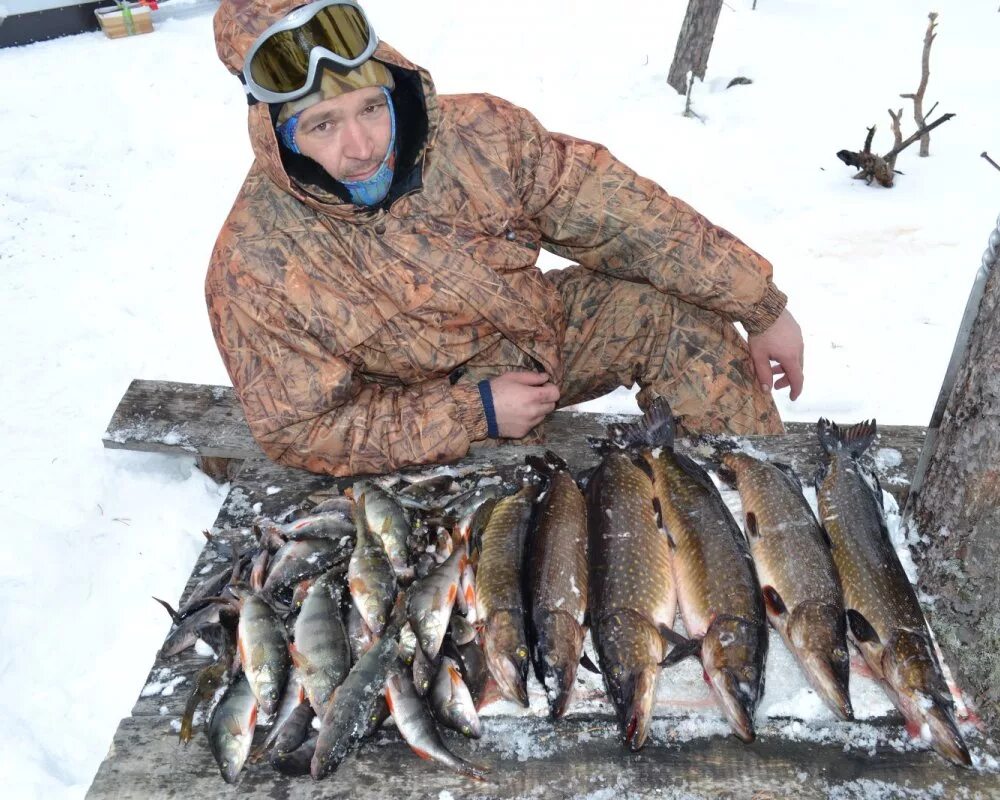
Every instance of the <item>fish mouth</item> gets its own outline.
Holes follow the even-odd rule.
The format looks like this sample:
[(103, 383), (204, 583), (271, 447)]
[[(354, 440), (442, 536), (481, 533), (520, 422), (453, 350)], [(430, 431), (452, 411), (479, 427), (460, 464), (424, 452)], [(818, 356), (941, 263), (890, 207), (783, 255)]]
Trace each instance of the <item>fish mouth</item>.
[(802, 659), (803, 667), (809, 682), (828, 708), (841, 720), (850, 721), (854, 719), (852, 702), (849, 691), (849, 662), (843, 662), (832, 659), (820, 654), (806, 656)]
[(708, 673), (710, 685), (716, 696), (725, 717), (735, 735), (747, 744), (753, 742), (756, 736), (753, 718), (757, 700), (756, 694), (749, 685), (739, 680), (732, 670), (725, 668)]
[(502, 696), (506, 699), (519, 704), (525, 708), (529, 707), (527, 688), (527, 662), (520, 666), (512, 658), (501, 655), (490, 658), (488, 654), (490, 665), (490, 672), (496, 682)]
[(645, 745), (650, 725), (657, 678), (659, 671), (658, 667), (648, 667), (630, 674), (616, 686), (611, 684), (609, 693), (619, 710), (623, 743), (631, 752), (638, 752)]
[(934, 750), (951, 763), (959, 766), (970, 767), (972, 763), (971, 756), (957, 725), (953, 713), (951, 704), (949, 700), (935, 696), (931, 700), (931, 707), (927, 710), (925, 720), (929, 729), (931, 744)]

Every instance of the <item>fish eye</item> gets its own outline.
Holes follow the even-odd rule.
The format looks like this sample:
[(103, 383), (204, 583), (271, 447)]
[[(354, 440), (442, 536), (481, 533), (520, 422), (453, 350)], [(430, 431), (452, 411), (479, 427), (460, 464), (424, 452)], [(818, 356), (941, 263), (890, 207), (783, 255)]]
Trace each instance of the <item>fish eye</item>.
[(518, 658), (523, 659), (527, 657), (528, 653), (527, 648), (522, 645), (517, 648), (515, 652)]

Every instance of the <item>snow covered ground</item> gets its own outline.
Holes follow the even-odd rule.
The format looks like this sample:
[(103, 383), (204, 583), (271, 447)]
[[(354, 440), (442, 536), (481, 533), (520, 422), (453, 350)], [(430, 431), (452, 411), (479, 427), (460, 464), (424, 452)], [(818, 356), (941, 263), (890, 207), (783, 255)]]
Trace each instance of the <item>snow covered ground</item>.
[[(205, 316), (201, 286), (211, 244), (250, 163), (242, 89), (217, 61), (211, 34), (212, 3), (167, 0), (153, 35), (110, 41), (97, 32), (0, 52), (0, 316), (4, 340), (2, 433), (7, 455), (0, 465), (0, 514), (8, 528), (0, 564), (0, 767), (8, 798), (82, 798), (121, 718), (129, 713), (169, 621), (149, 595), (176, 600), (224, 493), (183, 459), (103, 450), (99, 440), (112, 411), (132, 377), (214, 383), (227, 382)], [(999, 175), (978, 154), (1000, 155), (1000, 114), (996, 102), (996, 44), (1000, 23), (995, 0), (938, 1), (939, 35), (933, 49), (928, 101), (958, 115), (932, 135), (931, 159), (906, 151), (894, 190), (867, 187), (833, 156), (839, 148), (860, 149), (867, 126), (877, 122), (876, 150), (886, 151), (891, 141), (886, 107), (907, 107), (897, 94), (916, 89), (927, 9), (902, 0), (809, 2), (730, 0), (724, 6), (706, 80), (693, 94), (702, 121), (681, 116), (684, 101), (664, 83), (685, 3), (635, 0), (609, 15), (606, 2), (486, 3), (371, 0), (368, 11), (381, 36), (433, 72), (441, 92), (489, 91), (532, 109), (546, 126), (596, 140), (768, 256), (806, 337), (806, 388), (798, 403), (778, 400), (786, 419), (814, 420), (820, 414), (847, 421), (874, 416), (889, 424), (925, 424), (930, 416), (973, 277), (998, 211)], [(611, 410), (636, 408), (624, 390), (594, 406)], [(753, 85), (724, 89), (737, 74), (752, 78)]]

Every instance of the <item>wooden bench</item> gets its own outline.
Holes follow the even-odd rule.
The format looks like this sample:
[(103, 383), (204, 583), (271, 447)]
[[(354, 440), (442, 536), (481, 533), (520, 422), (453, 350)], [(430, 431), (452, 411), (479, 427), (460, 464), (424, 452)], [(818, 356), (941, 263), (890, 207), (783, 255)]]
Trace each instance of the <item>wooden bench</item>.
[[(518, 741), (538, 743), (519, 758), (503, 738), (489, 735), (491, 719), (485, 720), (486, 737), (474, 751), (460, 740), (455, 749), (492, 768), (492, 781), (477, 785), (440, 767), (417, 759), (389, 727), (323, 783), (282, 777), (266, 764), (246, 768), (238, 789), (223, 783), (201, 732), (185, 747), (178, 743), (176, 727), (196, 672), (209, 661), (190, 650), (176, 659), (155, 659), (149, 680), (185, 678), (171, 695), (141, 696), (119, 728), (87, 795), (94, 799), (167, 797), (231, 798), (400, 797), (496, 797), (538, 796), (559, 798), (596, 793), (625, 797), (659, 796), (671, 787), (697, 797), (824, 798), (837, 788), (841, 797), (860, 798), (888, 784), (928, 792), (929, 797), (1000, 797), (1000, 775), (955, 769), (929, 750), (898, 750), (886, 744), (901, 737), (899, 718), (867, 720), (876, 740), (861, 750), (831, 736), (829, 741), (813, 742), (787, 738), (779, 731), (789, 721), (771, 720), (760, 728), (758, 741), (748, 747), (731, 736), (712, 736), (671, 743), (655, 737), (640, 754), (629, 754), (620, 746), (612, 718), (571, 719), (554, 726), (544, 719), (518, 718)], [(231, 477), (231, 487), (213, 527), (214, 539), (201, 553), (181, 600), (206, 573), (226, 564), (228, 544), (250, 544), (246, 528), (257, 514), (277, 516), (301, 502), (309, 493), (334, 483), (334, 479), (276, 465), (264, 458), (251, 436), (231, 388), (134, 380), (115, 413), (103, 438), (106, 447), (194, 455)], [(922, 427), (880, 427), (879, 458), (884, 488), (902, 505), (925, 436)], [(558, 411), (547, 429), (547, 446), (561, 454), (576, 471), (597, 463), (584, 438), (603, 433), (604, 425), (616, 416)], [(756, 447), (795, 466), (803, 476), (810, 476), (823, 457), (812, 424), (792, 424), (782, 437), (749, 437)], [(535, 448), (506, 446), (474, 452), (462, 464), (490, 463), (510, 468)]]

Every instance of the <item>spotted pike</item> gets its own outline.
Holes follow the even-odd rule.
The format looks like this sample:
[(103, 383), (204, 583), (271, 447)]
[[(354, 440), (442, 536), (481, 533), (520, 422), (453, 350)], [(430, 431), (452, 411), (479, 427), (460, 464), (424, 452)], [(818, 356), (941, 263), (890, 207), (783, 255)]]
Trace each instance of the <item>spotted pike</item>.
[(414, 571), (409, 562), (409, 551), (407, 540), (410, 530), (410, 522), (405, 510), (391, 494), (371, 481), (359, 481), (354, 484), (352, 491), (356, 502), (363, 502), (362, 509), (370, 531), (381, 543), (397, 577), (404, 586), (414, 578)]
[(528, 700), (526, 683), (529, 664), (529, 654), (525, 630), (525, 610), (522, 592), (522, 565), (524, 544), (539, 490), (537, 484), (526, 484), (517, 493), (497, 501), (483, 532), (481, 550), (476, 578), (476, 614), (483, 627), (483, 646), (489, 670), (504, 697), (527, 708)]
[(207, 730), (211, 751), (217, 762), (223, 778), (229, 783), (235, 783), (249, 754), (257, 719), (258, 703), (245, 675), (241, 675), (229, 687), (222, 699), (214, 709)]
[(591, 631), (608, 695), (616, 711), (624, 744), (635, 752), (642, 748), (648, 735), (659, 672), (666, 648), (662, 632), (672, 626), (677, 605), (667, 540), (657, 528), (653, 510), (653, 492), (650, 480), (625, 451), (613, 450), (607, 453), (590, 479), (587, 490), (590, 566), (589, 583)]
[(352, 599), (367, 627), (377, 636), (381, 634), (396, 596), (396, 575), (381, 542), (371, 533), (366, 512), (368, 497), (367, 493), (359, 499), (356, 505), (355, 519), (357, 527), (356, 543), (348, 567), (348, 583)]
[(291, 650), (292, 660), (301, 672), (302, 680), (313, 708), (321, 715), (337, 686), (342, 682), (350, 670), (351, 660), (350, 646), (340, 614), (340, 597), (341, 593), (339, 576), (328, 572), (315, 581), (306, 596), (294, 625), (294, 644)]
[(485, 779), (485, 770), (457, 756), (447, 748), (441, 737), (425, 703), (415, 691), (405, 666), (398, 662), (390, 673), (386, 685), (386, 696), (393, 719), (400, 734), (416, 754), (422, 758), (436, 761), (463, 775), (481, 780)]
[(583, 624), (588, 602), (587, 517), (586, 501), (563, 460), (553, 453), (547, 451), (545, 458), (529, 461), (547, 480), (535, 529), (531, 538), (527, 579), (533, 663), (536, 676), (545, 688), (551, 717), (557, 720), (564, 715), (571, 697), (585, 637)]
[(670, 544), (679, 606), (690, 639), (667, 659), (672, 664), (686, 654), (699, 653), (707, 680), (732, 730), (746, 743), (755, 739), (754, 715), (764, 688), (764, 670), (768, 641), (766, 616), (761, 591), (747, 541), (708, 474), (690, 458), (673, 451), (674, 422), (665, 399), (656, 400), (637, 427), (646, 443), (641, 453), (653, 482), (657, 512)]
[(842, 720), (853, 719), (849, 688), (849, 662), (843, 594), (826, 533), (819, 524), (803, 494), (801, 484), (791, 471), (738, 452), (731, 452), (722, 457), (723, 464), (733, 473), (742, 503), (746, 531), (763, 595), (768, 618), (798, 661), (809, 682), (830, 709)]
[(833, 557), (841, 578), (850, 631), (868, 665), (908, 723), (912, 733), (920, 732), (945, 759), (957, 765), (970, 766), (970, 754), (956, 723), (954, 704), (934, 651), (931, 635), (915, 594), (891, 542), (883, 512), (881, 487), (869, 485), (858, 459), (876, 437), (874, 420), (843, 429), (823, 418), (816, 425), (820, 441), (829, 458), (817, 484), (820, 517), (833, 544)]

